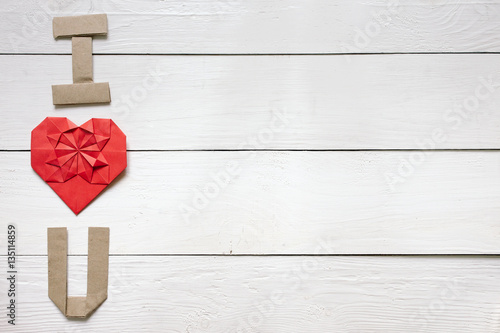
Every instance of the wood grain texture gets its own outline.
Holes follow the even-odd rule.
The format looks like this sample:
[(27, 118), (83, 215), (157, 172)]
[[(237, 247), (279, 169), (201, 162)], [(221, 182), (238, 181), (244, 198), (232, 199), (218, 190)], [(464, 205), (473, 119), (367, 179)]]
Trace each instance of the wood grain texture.
[[(174, 333), (325, 332), (356, 333), (458, 332), (491, 333), (500, 331), (500, 266), (499, 255), (500, 177), (500, 60), (500, 50), (500, 0), (459, 1), (299, 0), (186, 0), (58, 1), (4, 0), (0, 9), (0, 211), (0, 254), (5, 254), (6, 225), (17, 226), (17, 326), (7, 325), (6, 311), (1, 313), (0, 332), (165, 332)], [(29, 167), (30, 131), (47, 116), (66, 116), (79, 125), (92, 117), (112, 118), (128, 136), (129, 164), (127, 170), (77, 217)], [(89, 320), (67, 320), (47, 296), (46, 227), (69, 227), (69, 295), (85, 295), (88, 226), (111, 227), (109, 298)], [(54, 107), (51, 100), (50, 85), (71, 83), (71, 40), (53, 40), (51, 21), (53, 16), (108, 13), (109, 36), (93, 38), (95, 82), (110, 82), (112, 103), (106, 106)], [(7, 279), (0, 278), (0, 304), (6, 304)], [(375, 254), (428, 254), (432, 256), (368, 256)], [(6, 272), (7, 257), (0, 255), (0, 269)], [(439, 256), (434, 254), (481, 254), (472, 256)]]
[(52, 35), (51, 18), (57, 16), (105, 13), (109, 16), (109, 38), (95, 39), (95, 53), (131, 53), (150, 54), (159, 53), (196, 54), (311, 53), (346, 53), (429, 52), (500, 52), (500, 28), (497, 23), (500, 16), (500, 4), (494, 0), (472, 1), (439, 0), (430, 2), (411, 0), (378, 1), (374, 0), (317, 0), (307, 1), (293, 0), (281, 1), (277, 0), (169, 1), (138, 0), (118, 1), (50, 1), (43, 5), (24, 0), (10, 0), (2, 2), (0, 27), (0, 53), (70, 53), (69, 41), (55, 41)]
[[(7, 327), (6, 320), (0, 320), (0, 330), (11, 332), (190, 332), (196, 333), (209, 332), (229, 333), (238, 332), (309, 332), (313, 333), (336, 332), (342, 333), (363, 332), (465, 332), (495, 333), (500, 329), (500, 310), (498, 306), (500, 295), (500, 262), (498, 258), (416, 257), (221, 257), (110, 257), (109, 297), (88, 320), (67, 320), (47, 297), (46, 257), (19, 257), (19, 318), (16, 327)], [(69, 257), (69, 295), (85, 294), (86, 257)], [(0, 279), (0, 290), (6, 290), (6, 279)]]
[(0, 124), (0, 149), (30, 149), (30, 131), (47, 116), (66, 116), (79, 125), (92, 117), (112, 118), (127, 135), (129, 150), (239, 149), (435, 149), (500, 148), (500, 92), (500, 62), (497, 55), (378, 55), (374, 56), (351, 56), (351, 63), (342, 56), (271, 56), (267, 57), (203, 56), (95, 56), (95, 82), (110, 82), (112, 104), (108, 106), (53, 107), (49, 88), (54, 84), (71, 83), (71, 56), (0, 56), (0, 84), (3, 88), (0, 103), (5, 107)]
[[(103, 226), (111, 228), (110, 254), (304, 254), (327, 253), (333, 254), (500, 253), (498, 216), (500, 212), (500, 151), (455, 151), (424, 154), (420, 152), (131, 152), (128, 156), (129, 165), (122, 175), (77, 217), (31, 169), (28, 152), (0, 152), (0, 196), (3, 218), (0, 225), (0, 239), (5, 239), (6, 224), (16, 223), (19, 230), (19, 255), (46, 254), (46, 227), (68, 227), (70, 254), (85, 254), (87, 250), (87, 226)], [(404, 164), (418, 156), (424, 158), (419, 165)], [(389, 183), (390, 173), (400, 177), (400, 182)]]

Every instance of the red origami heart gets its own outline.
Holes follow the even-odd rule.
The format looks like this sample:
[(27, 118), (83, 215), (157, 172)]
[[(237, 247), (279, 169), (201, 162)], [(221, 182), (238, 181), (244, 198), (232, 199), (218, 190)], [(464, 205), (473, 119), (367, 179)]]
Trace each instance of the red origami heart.
[(111, 119), (91, 119), (79, 127), (64, 117), (48, 117), (32, 131), (31, 150), (31, 165), (38, 174), (59, 196), (69, 207), (76, 214), (83, 210), (94, 198), (124, 170), (127, 164), (126, 155), (126, 136)]

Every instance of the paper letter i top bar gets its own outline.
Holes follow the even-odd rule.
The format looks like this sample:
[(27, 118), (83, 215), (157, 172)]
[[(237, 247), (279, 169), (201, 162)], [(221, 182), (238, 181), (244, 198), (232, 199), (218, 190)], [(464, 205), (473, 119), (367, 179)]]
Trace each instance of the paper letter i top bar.
[(92, 53), (92, 36), (97, 35), (107, 35), (107, 18), (106, 14), (99, 14), (97, 15), (90, 15), (66, 17), (55, 17), (53, 20), (53, 33), (55, 38), (62, 37), (72, 37), (72, 56), (73, 78), (73, 84), (57, 85), (52, 85), (53, 105), (76, 104), (101, 103), (110, 103), (110, 98), (109, 83), (93, 83), (93, 76)]

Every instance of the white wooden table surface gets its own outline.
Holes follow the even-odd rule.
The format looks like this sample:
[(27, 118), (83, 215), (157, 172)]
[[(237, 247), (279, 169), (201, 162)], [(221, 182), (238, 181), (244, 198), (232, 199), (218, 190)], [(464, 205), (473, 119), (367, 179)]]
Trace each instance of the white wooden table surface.
[[(445, 0), (254, 0), (186, 1), (182, 0), (58, 1), (3, 0), (0, 9), (0, 306), (0, 332), (342, 332), (500, 332), (500, 188), (500, 0), (465, 1)], [(47, 116), (63, 116), (80, 125), (91, 117), (112, 118), (127, 135), (129, 168), (77, 217), (30, 167), (30, 131)], [(111, 229), (109, 299), (87, 320), (67, 320), (47, 296), (47, 227), (69, 227), (69, 295), (86, 294), (87, 227), (106, 226)], [(94, 38), (94, 81), (110, 82), (112, 104), (56, 108), (52, 106), (51, 84), (71, 83), (71, 41), (53, 39), (51, 17), (106, 12), (109, 23), (108, 38)], [(7, 323), (7, 225), (17, 225), (18, 283), (16, 327)]]

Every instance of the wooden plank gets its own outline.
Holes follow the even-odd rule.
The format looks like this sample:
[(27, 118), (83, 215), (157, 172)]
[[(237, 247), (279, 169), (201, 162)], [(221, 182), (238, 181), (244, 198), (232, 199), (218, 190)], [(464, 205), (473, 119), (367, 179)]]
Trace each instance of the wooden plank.
[(0, 53), (70, 53), (70, 46), (67, 41), (55, 41), (52, 35), (52, 17), (59, 16), (106, 13), (109, 21), (109, 38), (95, 39), (95, 53), (167, 53), (196, 54), (309, 53), (447, 52), (500, 52), (500, 28), (497, 23), (500, 17), (500, 4), (497, 0), (468, 1), (437, 1), (429, 2), (398, 0), (393, 1), (363, 0), (313, 0), (309, 1), (293, 0), (267, 0), (189, 1), (179, 0), (166, 2), (149, 0), (109, 1), (103, 2), (87, 1), (50, 1), (45, 4), (26, 0), (7, 0), (1, 8), (2, 19), (0, 23)]
[(500, 253), (499, 231), (500, 201), (500, 151), (413, 152), (351, 152), (130, 152), (125, 174), (121, 176), (77, 217), (31, 169), (28, 152), (0, 152), (0, 198), (2, 217), (0, 224), (0, 239), (6, 239), (7, 224), (15, 223), (19, 230), (19, 255), (46, 254), (46, 227), (68, 227), (69, 254), (85, 254), (87, 250), (87, 226), (111, 227), (110, 253), (115, 254), (359, 254), (441, 254)]
[(500, 83), (500, 62), (497, 55), (385, 55), (381, 56), (353, 56), (350, 63), (342, 56), (272, 56), (266, 57), (212, 56), (95, 56), (95, 82), (110, 82), (112, 105), (98, 105), (67, 108), (53, 106), (50, 91), (52, 84), (71, 83), (71, 56), (0, 56), (1, 88), (0, 103), (7, 108), (0, 123), (0, 149), (29, 149), (30, 131), (47, 116), (66, 116), (79, 125), (91, 117), (112, 118), (128, 136), (128, 148), (133, 150), (164, 149), (401, 149), (435, 149), (500, 148), (500, 94), (498, 90)]
[[(407, 257), (149, 257), (111, 257), (110, 262), (109, 297), (87, 321), (67, 320), (47, 297), (47, 269), (46, 257), (19, 257), (20, 271), (18, 285), (18, 317), (15, 328), (8, 325), (6, 319), (0, 321), (0, 330), (11, 332), (79, 332), (83, 329), (95, 332), (119, 331), (124, 332), (156, 331), (171, 332), (322, 332), (434, 332), (495, 333), (500, 329), (500, 314), (498, 306), (500, 295), (500, 262), (497, 258)], [(69, 295), (85, 294), (86, 257), (69, 257)], [(7, 279), (0, 279), (0, 290), (7, 290)]]

